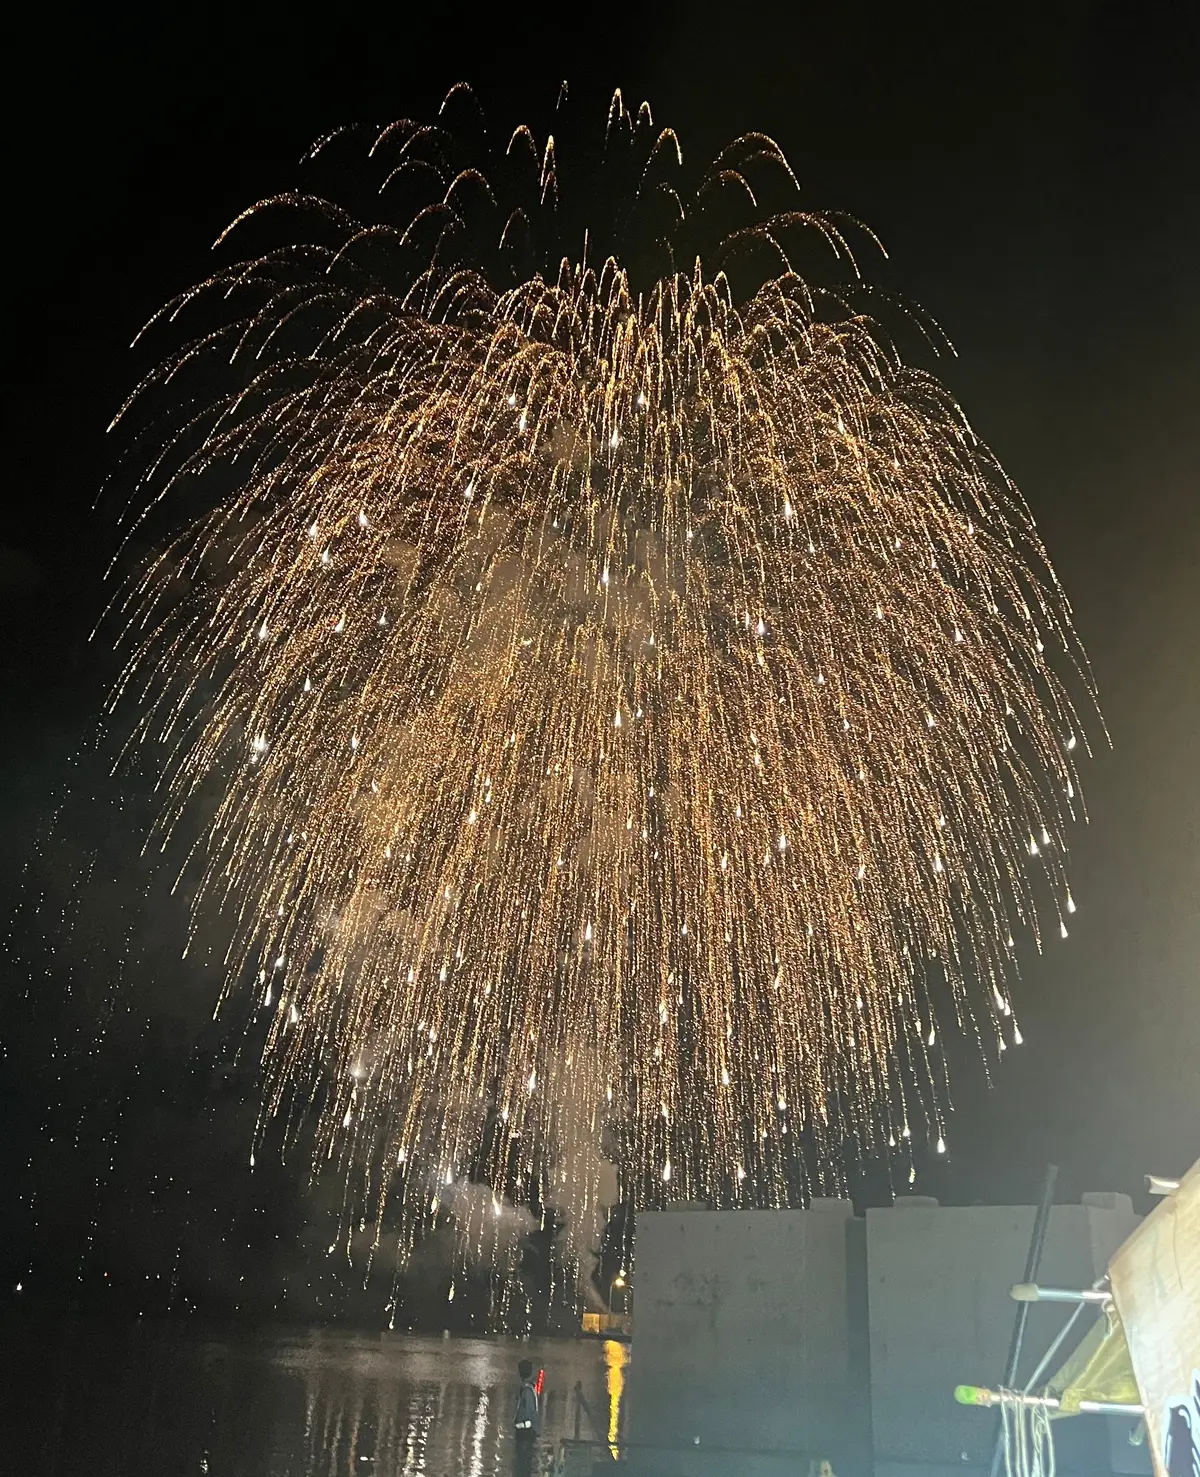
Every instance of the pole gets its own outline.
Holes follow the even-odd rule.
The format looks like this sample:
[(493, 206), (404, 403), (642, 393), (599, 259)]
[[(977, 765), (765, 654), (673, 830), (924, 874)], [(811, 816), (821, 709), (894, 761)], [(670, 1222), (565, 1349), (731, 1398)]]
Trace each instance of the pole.
[[(1058, 1397), (1033, 1395), (1028, 1393), (1018, 1393), (1011, 1390), (995, 1391), (973, 1386), (957, 1386), (955, 1392), (955, 1397), (958, 1403), (970, 1406), (1017, 1406), (1055, 1410), (1061, 1409), (1061, 1401)], [(1135, 1404), (1081, 1400), (1078, 1407), (1079, 1413), (1126, 1416), (1133, 1418), (1144, 1416), (1144, 1406)]]
[[(1026, 1284), (1035, 1282), (1040, 1265), (1052, 1207), (1058, 1169), (1057, 1165), (1047, 1164), (1040, 1201), (1037, 1209), (1022, 1280)], [(1003, 1388), (1012, 1388), (1015, 1384), (1028, 1314), (1029, 1303), (1020, 1301), (1011, 1338), (1002, 1384)], [(990, 1477), (998, 1477), (1003, 1457), (1003, 1421), (998, 1417), (990, 1468)]]
[(1037, 1302), (1063, 1304), (1104, 1306), (1112, 1302), (1111, 1293), (1104, 1288), (1095, 1286), (1082, 1290), (1047, 1287), (1034, 1284), (1015, 1284), (1011, 1291), (1012, 1300), (1022, 1303), (1033, 1303)]

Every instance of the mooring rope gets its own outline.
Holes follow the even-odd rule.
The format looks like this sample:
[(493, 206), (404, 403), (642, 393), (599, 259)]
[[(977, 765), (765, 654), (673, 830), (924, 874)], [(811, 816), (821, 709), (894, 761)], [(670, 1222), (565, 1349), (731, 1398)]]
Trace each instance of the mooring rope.
[(1051, 1424), (1051, 1412), (1047, 1407), (1028, 1403), (1016, 1391), (1003, 1391), (1001, 1404), (1006, 1477), (1055, 1477), (1055, 1456)]

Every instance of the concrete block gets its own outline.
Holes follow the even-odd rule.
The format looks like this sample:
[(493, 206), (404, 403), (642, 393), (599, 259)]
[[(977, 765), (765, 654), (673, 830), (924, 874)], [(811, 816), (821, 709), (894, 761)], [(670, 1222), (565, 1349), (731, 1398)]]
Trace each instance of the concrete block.
[(637, 1311), (634, 1324), (633, 1376), (627, 1432), (631, 1442), (654, 1441), (685, 1448), (742, 1446), (823, 1456), (844, 1450), (855, 1426), (866, 1436), (865, 1370), (851, 1370), (846, 1228), (852, 1223), (852, 1206), (841, 1200), (806, 1210), (640, 1214), (637, 1226)]

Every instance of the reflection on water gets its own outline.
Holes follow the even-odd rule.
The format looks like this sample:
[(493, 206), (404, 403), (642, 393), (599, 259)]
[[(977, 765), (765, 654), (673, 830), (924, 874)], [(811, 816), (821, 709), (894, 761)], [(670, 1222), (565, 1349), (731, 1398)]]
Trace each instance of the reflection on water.
[(606, 1388), (608, 1399), (608, 1423), (607, 1438), (614, 1457), (619, 1457), (618, 1441), (620, 1436), (622, 1409), (622, 1399), (625, 1382), (625, 1367), (628, 1361), (628, 1348), (616, 1341), (606, 1341), (604, 1345), (605, 1362), (607, 1371)]
[(207, 1338), (171, 1325), (119, 1331), (83, 1326), (33, 1332), (32, 1324), (0, 1344), (6, 1370), (15, 1370), (22, 1418), (15, 1452), (38, 1477), (142, 1477), (195, 1473), (199, 1477), (449, 1477), (486, 1477), (511, 1471), (518, 1360), (527, 1356), (546, 1371), (543, 1411), (544, 1447), (551, 1451), (560, 1436), (574, 1434), (576, 1383), (603, 1430), (590, 1431), (585, 1417), (582, 1435), (617, 1442), (629, 1351), (617, 1343), (353, 1335), (323, 1331), (290, 1336)]

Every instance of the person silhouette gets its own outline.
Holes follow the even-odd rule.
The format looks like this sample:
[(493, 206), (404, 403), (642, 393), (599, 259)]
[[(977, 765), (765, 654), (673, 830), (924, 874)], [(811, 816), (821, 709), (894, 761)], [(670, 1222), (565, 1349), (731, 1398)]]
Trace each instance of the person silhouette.
[(522, 1359), (518, 1367), (521, 1383), (514, 1415), (514, 1477), (531, 1477), (540, 1417), (540, 1404), (533, 1378), (533, 1364), (527, 1359)]

